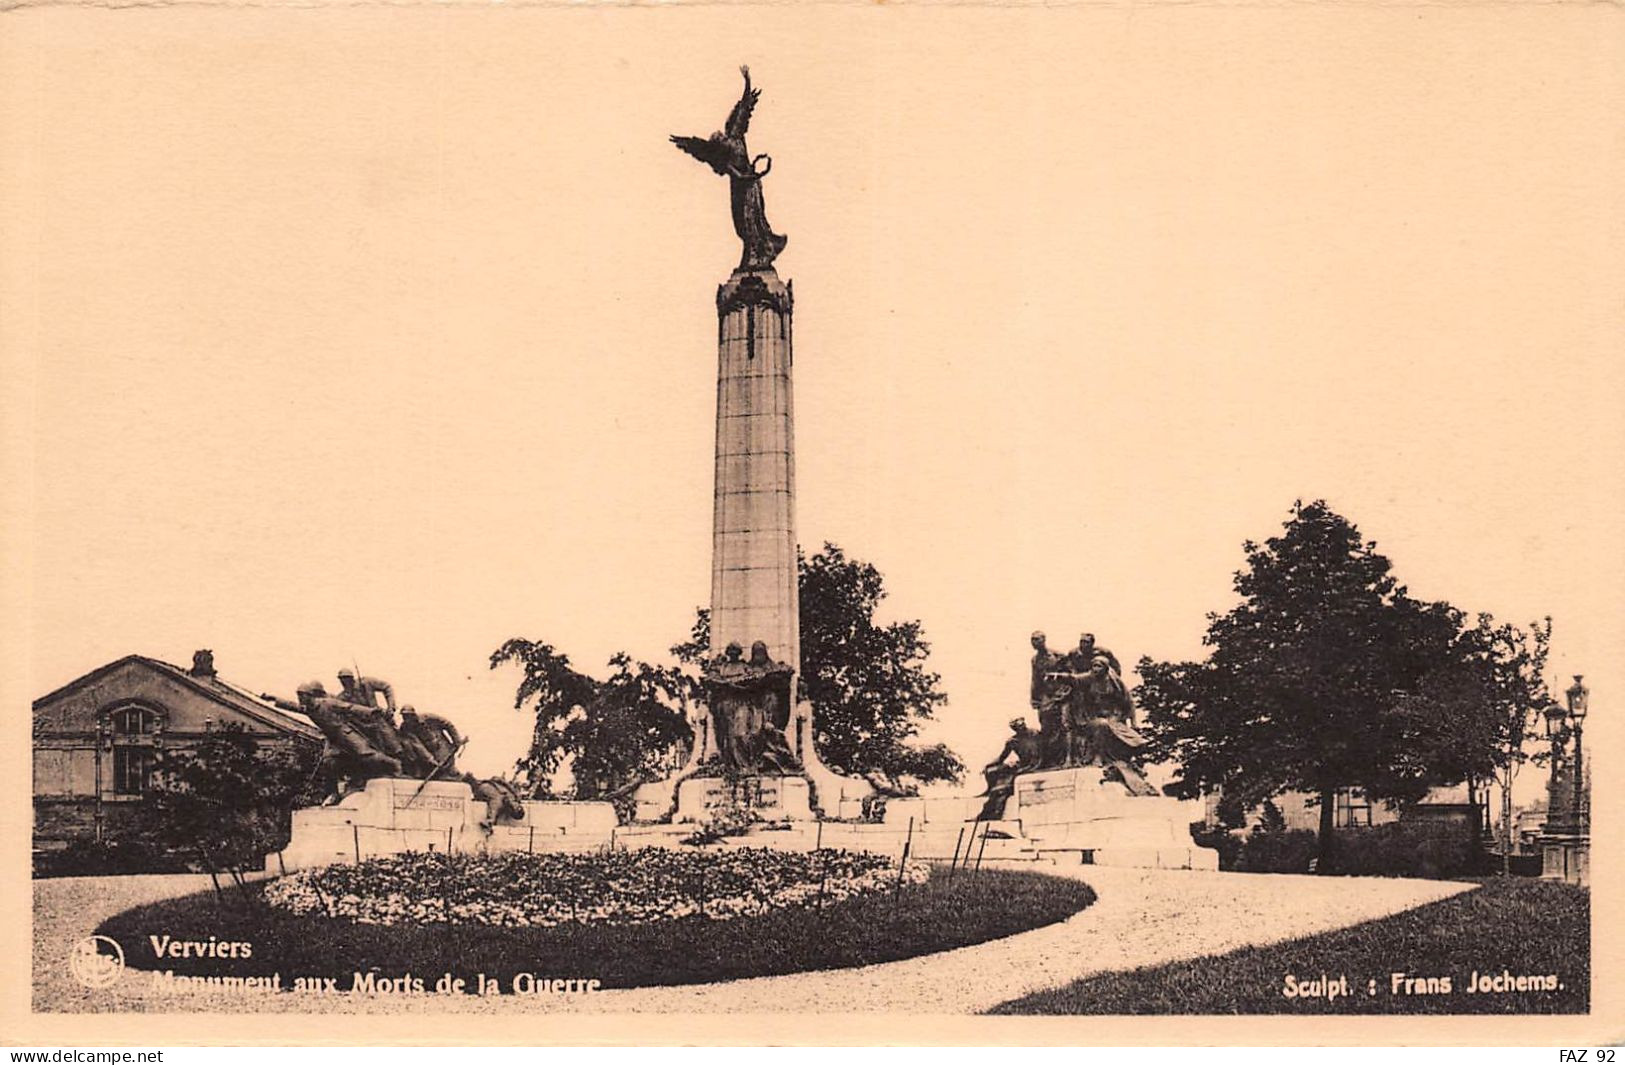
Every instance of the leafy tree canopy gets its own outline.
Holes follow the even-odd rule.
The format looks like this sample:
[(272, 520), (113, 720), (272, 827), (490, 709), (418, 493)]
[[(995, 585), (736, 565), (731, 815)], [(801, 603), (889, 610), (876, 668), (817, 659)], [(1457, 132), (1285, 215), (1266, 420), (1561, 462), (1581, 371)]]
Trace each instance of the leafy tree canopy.
[[(906, 789), (911, 783), (959, 779), (964, 764), (946, 746), (914, 744), (921, 726), (946, 701), (939, 675), (925, 668), (929, 650), (918, 620), (878, 625), (873, 614), (885, 595), (882, 576), (873, 565), (849, 558), (837, 545), (828, 544), (810, 559), (799, 556), (803, 695), (812, 704), (815, 747), (825, 764), (890, 789)], [(549, 795), (550, 782), (568, 758), (576, 798), (602, 797), (663, 774), (674, 754), (694, 741), (686, 708), (704, 695), (698, 674), (709, 654), (709, 612), (699, 609), (689, 639), (671, 648), (679, 667), (654, 666), (619, 653), (609, 661), (614, 673), (604, 682), (575, 670), (567, 657), (543, 641), (510, 639), (490, 657), (491, 668), (513, 663), (523, 670), (514, 705), (537, 714), (531, 748), (517, 768), (532, 794)]]
[(521, 788), (538, 798), (552, 795), (555, 776), (568, 758), (574, 799), (621, 797), (628, 788), (660, 776), (675, 750), (682, 750), (695, 739), (687, 720), (687, 702), (698, 693), (697, 680), (675, 668), (654, 666), (617, 652), (609, 661), (612, 672), (603, 682), (572, 668), (568, 657), (544, 642), (512, 638), (491, 655), (491, 668), (514, 663), (524, 672), (515, 695), (515, 709), (530, 709), (536, 717), (531, 746), (516, 766)]
[(1233, 582), (1242, 602), (1225, 614), (1209, 614), (1208, 659), (1194, 663), (1141, 660), (1138, 696), (1160, 754), (1179, 763), (1174, 792), (1191, 796), (1216, 786), (1252, 804), (1291, 788), (1320, 794), (1323, 847), (1331, 827), (1330, 797), (1341, 787), (1360, 787), (1373, 797), (1398, 802), (1418, 800), (1432, 785), (1461, 779), (1474, 760), (1452, 750), (1457, 737), (1417, 707), (1469, 682), (1462, 665), (1461, 613), (1447, 604), (1414, 601), (1392, 575), (1390, 562), (1348, 521), (1320, 501), (1296, 504), (1282, 534), (1263, 543), (1245, 543), (1246, 563)]
[(190, 748), (165, 752), (155, 768), (153, 790), (145, 801), (138, 831), (145, 842), (185, 854), (211, 871), (225, 870), (237, 875), (287, 844), (294, 807), (319, 804), (332, 782), (318, 777), (320, 748), (308, 743), (264, 745), (238, 723), (229, 722)]

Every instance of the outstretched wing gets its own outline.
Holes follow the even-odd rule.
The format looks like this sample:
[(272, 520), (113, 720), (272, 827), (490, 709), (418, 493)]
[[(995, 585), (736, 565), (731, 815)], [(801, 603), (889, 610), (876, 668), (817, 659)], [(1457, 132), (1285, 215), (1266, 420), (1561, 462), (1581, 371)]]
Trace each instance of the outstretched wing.
[(739, 101), (732, 110), (725, 126), (725, 132), (729, 138), (742, 138), (746, 135), (753, 110), (761, 90), (752, 88), (748, 67), (743, 65), (740, 69), (744, 79), (744, 90)]
[(727, 145), (714, 137), (710, 139), (688, 136), (671, 135), (670, 140), (680, 149), (710, 166), (719, 173), (725, 173), (729, 154)]

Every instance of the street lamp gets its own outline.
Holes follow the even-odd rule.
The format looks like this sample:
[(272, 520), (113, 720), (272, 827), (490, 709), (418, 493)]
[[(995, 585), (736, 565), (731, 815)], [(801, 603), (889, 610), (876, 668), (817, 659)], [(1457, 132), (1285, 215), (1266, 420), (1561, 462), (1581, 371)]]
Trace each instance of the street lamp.
[(1583, 675), (1574, 675), (1574, 684), (1566, 691), (1569, 713), (1576, 718), (1577, 722), (1582, 722), (1587, 713), (1589, 691), (1583, 684)]
[(1583, 724), (1588, 712), (1588, 690), (1583, 684), (1582, 675), (1574, 675), (1574, 683), (1566, 692), (1568, 712), (1574, 723), (1574, 737), (1575, 747), (1572, 771), (1574, 778), (1573, 812), (1577, 832), (1584, 834), (1588, 828), (1588, 814), (1584, 800), (1583, 754), (1582, 750)]
[(1563, 757), (1563, 746), (1567, 713), (1563, 705), (1553, 700), (1546, 705), (1543, 714), (1546, 735), (1551, 744), (1551, 763), (1548, 790), (1547, 832), (1558, 832), (1564, 819), (1560, 812), (1563, 805), (1561, 793), (1561, 765)]
[(1550, 740), (1555, 742), (1560, 739), (1566, 714), (1564, 707), (1553, 700), (1547, 704), (1543, 712), (1546, 736)]

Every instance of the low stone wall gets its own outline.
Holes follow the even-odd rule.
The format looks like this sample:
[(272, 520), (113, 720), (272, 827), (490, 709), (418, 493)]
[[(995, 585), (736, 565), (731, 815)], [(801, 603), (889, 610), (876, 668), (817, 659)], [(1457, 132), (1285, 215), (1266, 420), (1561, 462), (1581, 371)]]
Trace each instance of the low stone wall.
[(368, 782), (364, 791), (353, 793), (335, 805), (294, 810), (290, 846), (267, 856), (264, 869), (269, 873), (358, 861), (406, 852), (477, 853), (519, 850), (542, 852), (595, 850), (610, 844), (618, 821), (611, 803), (526, 801), (524, 819), (489, 826), (486, 803), (475, 799), (468, 784), (460, 781), (423, 781), (400, 778), (377, 778)]
[[(968, 861), (1033, 861), (1175, 869), (1218, 869), (1217, 851), (1194, 844), (1188, 826), (1201, 817), (1199, 804), (1162, 797), (1131, 797), (1121, 785), (1102, 780), (1099, 769), (1081, 768), (1022, 775), (1001, 821), (976, 821), (984, 800), (969, 796), (889, 800), (882, 823), (809, 820), (806, 780), (799, 777), (763, 778), (772, 801), (755, 803), (769, 822), (726, 844), (802, 851), (824, 846), (900, 857), (905, 847), (915, 858)], [(679, 808), (688, 814), (671, 823), (618, 826), (614, 806), (603, 802), (526, 802), (522, 821), (485, 825), (486, 808), (465, 783), (381, 778), (334, 806), (294, 811), (291, 845), (266, 857), (266, 871), (273, 873), (413, 851), (480, 853), (500, 851), (587, 852), (607, 847), (680, 847), (726, 784), (714, 777), (683, 780)]]
[[(973, 862), (979, 853), (984, 861), (1009, 860), (1035, 860), (1039, 855), (1024, 841), (1000, 830), (1014, 827), (1006, 823), (993, 823), (976, 826), (974, 838), (970, 826), (963, 823), (927, 828), (863, 822), (811, 821), (753, 826), (746, 835), (730, 837), (720, 846), (761, 847), (777, 850), (809, 851), (820, 847), (864, 852), (898, 858), (906, 845), (912, 858), (950, 861), (956, 854)], [(623, 826), (615, 835), (614, 846), (635, 849), (643, 847), (685, 848), (681, 841), (693, 834), (697, 826), (690, 823)]]

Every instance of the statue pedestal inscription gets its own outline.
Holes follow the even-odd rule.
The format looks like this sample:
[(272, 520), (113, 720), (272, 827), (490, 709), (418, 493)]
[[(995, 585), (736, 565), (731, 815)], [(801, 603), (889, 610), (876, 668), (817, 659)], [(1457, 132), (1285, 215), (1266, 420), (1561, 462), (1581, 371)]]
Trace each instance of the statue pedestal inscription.
[(710, 818), (719, 807), (733, 805), (752, 810), (764, 821), (805, 820), (812, 817), (808, 782), (804, 777), (762, 775), (729, 779), (721, 777), (692, 777), (681, 782), (678, 788), (677, 822), (700, 822)]
[(368, 781), (364, 790), (351, 793), (335, 805), (294, 810), (290, 843), (282, 852), (267, 855), (265, 870), (271, 874), (408, 852), (477, 853), (513, 850), (550, 851), (595, 849), (609, 842), (618, 820), (611, 803), (524, 801), (524, 817), (491, 823), (488, 803), (474, 798), (472, 787), (461, 781), (424, 781), (406, 778), (379, 777)]

